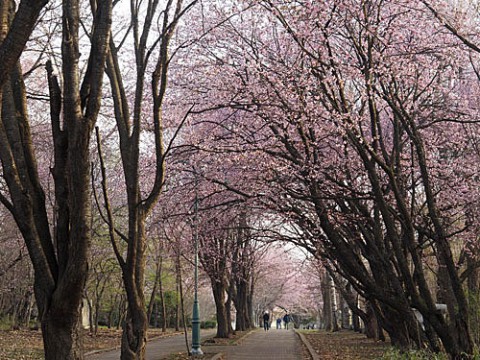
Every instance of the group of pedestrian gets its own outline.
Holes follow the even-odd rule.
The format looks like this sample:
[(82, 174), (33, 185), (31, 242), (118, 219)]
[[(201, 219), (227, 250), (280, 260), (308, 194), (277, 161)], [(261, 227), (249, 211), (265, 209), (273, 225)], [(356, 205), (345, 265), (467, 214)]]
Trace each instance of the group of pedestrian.
[[(270, 328), (270, 315), (268, 310), (266, 310), (263, 315), (263, 326), (265, 331), (268, 331)], [(288, 325), (290, 321), (290, 316), (287, 311), (287, 313), (283, 316), (284, 329), (288, 329)], [(276, 319), (276, 327), (277, 329), (281, 329), (282, 317), (280, 317)]]

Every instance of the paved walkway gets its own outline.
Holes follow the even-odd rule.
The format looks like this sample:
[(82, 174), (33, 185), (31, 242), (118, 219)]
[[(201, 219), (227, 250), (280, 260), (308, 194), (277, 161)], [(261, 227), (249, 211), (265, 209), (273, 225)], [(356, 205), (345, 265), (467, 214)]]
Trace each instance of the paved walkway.
[[(152, 339), (147, 343), (146, 360), (158, 360), (169, 355), (170, 354), (180, 352), (186, 352), (185, 334), (180, 334), (162, 338)], [(114, 351), (102, 352), (86, 356), (87, 360), (120, 360), (120, 350), (112, 350)], [(201, 330), (201, 337), (202, 341), (209, 337), (213, 336), (217, 332), (214, 330)], [(191, 346), (191, 333), (189, 333), (188, 338), (189, 346)]]
[(250, 333), (238, 346), (212, 346), (206, 345), (201, 348), (207, 352), (223, 352), (226, 356), (226, 360), (256, 360), (254, 359), (297, 360), (302, 359), (302, 355), (301, 342), (297, 334), (292, 330), (282, 330), (272, 329), (266, 332), (262, 329), (258, 329)]
[[(207, 353), (223, 353), (226, 360), (253, 360), (257, 359), (294, 360), (301, 360), (301, 342), (297, 334), (292, 330), (282, 330), (272, 329), (266, 333), (263, 329), (256, 329), (245, 337), (238, 345), (227, 345), (223, 346), (206, 344), (202, 346), (202, 350)], [(158, 360), (171, 354), (186, 351), (185, 340), (185, 336), (182, 334), (163, 338), (153, 339), (147, 343), (147, 360)], [(114, 351), (103, 352), (87, 356), (87, 360), (116, 360), (120, 359), (120, 353), (118, 349)], [(202, 330), (201, 335), (203, 340), (214, 335), (216, 331), (212, 330), (208, 331)], [(191, 333), (188, 340), (191, 347)]]

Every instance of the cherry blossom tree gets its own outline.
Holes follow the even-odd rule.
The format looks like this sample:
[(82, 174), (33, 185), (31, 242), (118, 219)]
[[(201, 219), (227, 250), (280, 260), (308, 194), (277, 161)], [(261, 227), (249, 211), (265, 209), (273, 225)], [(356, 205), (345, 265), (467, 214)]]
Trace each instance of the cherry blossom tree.
[[(198, 113), (198, 123), (209, 129), (203, 132), (215, 140), (216, 151), (235, 155), (240, 148), (256, 161), (242, 180), (250, 179), (251, 192), (238, 183), (217, 182), (228, 188), (234, 188), (245, 197), (255, 198), (271, 211), (282, 215), (299, 232), (293, 241), (306, 247), (313, 255), (325, 260), (368, 301), (395, 344), (406, 347), (413, 343), (422, 346), (426, 341), (432, 349), (439, 350), (437, 338), (452, 356), (472, 353), (473, 346), (469, 332), (468, 305), (462, 285), (463, 271), (461, 260), (467, 245), (477, 242), (473, 221), (478, 190), (474, 175), (478, 158), (475, 149), (477, 129), (471, 124), (477, 112), (473, 100), (478, 87), (468, 53), (451, 33), (437, 26), (436, 19), (422, 4), (342, 1), (296, 3), (285, 1), (248, 2), (256, 11), (244, 11), (228, 18), (218, 30), (206, 35), (205, 43), (218, 44), (194, 71), (202, 78), (203, 91), (211, 96), (198, 99), (206, 109), (217, 109), (214, 122), (210, 113)], [(423, 332), (419, 327), (412, 307), (420, 312), (428, 325)], [(447, 304), (448, 317), (438, 316), (437, 302)], [(226, 10), (223, 6), (216, 11), (223, 16)], [(429, 270), (433, 265), (438, 276)], [(242, 5), (234, 5), (233, 13)]]
[(103, 72), (109, 38), (111, 18), (111, 1), (105, 1), (92, 9), (91, 47), (83, 80), (81, 83), (79, 56), (80, 6), (78, 1), (63, 1), (62, 56), (61, 70), (63, 89), (59, 84), (51, 63), (47, 63), (48, 87), (50, 91), (50, 110), (54, 164), (51, 169), (54, 183), (56, 208), (54, 212), (50, 212), (45, 189), (39, 175), (47, 172), (39, 172), (27, 103), (26, 89), (22, 69), (18, 58), (45, 2), (22, 1), (14, 14), (14, 1), (2, 2), (2, 29), (9, 31), (3, 33), (1, 78), (2, 86), (2, 118), (0, 155), (7, 192), (2, 193), (0, 201), (12, 214), (25, 241), (34, 271), (34, 290), (41, 323), (46, 359), (83, 359), (83, 351), (79, 329), (82, 297), (87, 277), (87, 265), (91, 236), (90, 230), (89, 153), (89, 141), (100, 107)]
[[(0, 37), (0, 99), (3, 98), (4, 87), (7, 88), (10, 81), (10, 75), (17, 66), (26, 44), (34, 28), (42, 10), (49, 1), (22, 1), (17, 4), (12, 1), (4, 1), (0, 6), (0, 16), (2, 27), (2, 31)], [(20, 246), (20, 254), (15, 254), (6, 251), (6, 261), (2, 261), (6, 266), (2, 268), (1, 274), (4, 281), (10, 269), (14, 269), (16, 264), (24, 259), (22, 246)], [(15, 259), (9, 259), (10, 256), (15, 256)], [(2, 245), (7, 249), (11, 246)], [(15, 287), (19, 288), (18, 283)], [(7, 304), (8, 300), (3, 303)], [(4, 284), (1, 288), (5, 288)], [(14, 320), (16, 323), (16, 315)], [(6, 223), (4, 228), (7, 228)], [(31, 289), (28, 290), (31, 294)]]
[[(122, 359), (144, 359), (148, 322), (144, 290), (146, 251), (146, 221), (157, 204), (164, 185), (166, 172), (165, 159), (170, 147), (165, 141), (164, 102), (168, 87), (169, 67), (172, 61), (171, 44), (178, 24), (185, 13), (194, 6), (197, 0), (187, 2), (170, 0), (163, 3), (157, 0), (153, 0), (143, 3), (131, 0), (130, 4), (129, 27), (122, 30), (110, 43), (106, 70), (109, 80), (113, 103), (112, 107), (118, 136), (117, 143), (121, 157), (128, 223), (126, 233), (120, 232), (114, 222), (114, 217), (111, 211), (107, 192), (108, 184), (103, 186), (107, 220), (110, 230), (113, 248), (121, 269), (128, 300), (128, 312), (122, 340)], [(124, 255), (120, 250), (117, 239), (127, 242), (127, 250)], [(133, 82), (129, 81), (132, 71), (135, 75)], [(103, 181), (106, 182), (106, 166)], [(180, 116), (180, 121), (184, 117), (185, 113)]]

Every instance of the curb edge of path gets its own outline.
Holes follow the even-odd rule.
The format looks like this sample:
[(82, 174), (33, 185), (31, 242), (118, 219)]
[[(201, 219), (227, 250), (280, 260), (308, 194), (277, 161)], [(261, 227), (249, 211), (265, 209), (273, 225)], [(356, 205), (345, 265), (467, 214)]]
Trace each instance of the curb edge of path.
[(236, 341), (235, 340), (235, 345), (237, 345), (244, 341), (245, 339), (258, 329), (254, 328), (249, 331)]
[[(235, 346), (239, 345), (242, 341), (256, 330), (257, 329), (252, 329), (242, 336), (242, 337), (235, 341), (235, 343), (231, 345), (227, 345), (230, 346)], [(209, 359), (210, 360), (219, 360), (224, 359), (225, 353), (223, 352), (219, 352)]]
[(320, 360), (319, 356), (318, 355), (313, 348), (311, 344), (305, 336), (300, 332), (296, 330), (294, 330), (295, 332), (299, 337), (303, 343), (307, 348), (307, 349), (310, 354), (312, 360)]
[[(101, 349), (97, 349), (86, 352), (84, 354), (85, 357), (90, 356), (98, 355), (98, 354), (106, 352), (117, 351), (121, 349), (121, 343), (120, 345), (109, 348)], [(178, 331), (180, 332), (174, 331), (176, 332), (169, 333), (165, 335), (163, 334), (154, 336), (148, 339), (147, 343), (151, 341), (166, 338), (173, 336), (179, 335), (185, 333)]]
[(224, 357), (224, 353), (218, 353), (214, 355), (210, 360), (220, 360), (224, 358), (223, 355)]

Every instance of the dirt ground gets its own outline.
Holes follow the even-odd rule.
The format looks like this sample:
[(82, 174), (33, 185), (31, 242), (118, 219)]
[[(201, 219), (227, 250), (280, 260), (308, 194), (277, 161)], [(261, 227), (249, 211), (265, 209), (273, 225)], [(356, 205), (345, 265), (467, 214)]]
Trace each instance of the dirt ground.
[[(366, 360), (379, 359), (388, 347), (388, 344), (375, 342), (367, 338), (363, 335), (347, 331), (340, 331), (335, 333), (331, 333), (315, 330), (303, 331), (303, 333), (322, 360), (331, 360), (335, 359), (350, 360)], [(9, 330), (7, 331), (0, 331), (0, 360), (38, 360), (43, 359), (43, 355), (42, 340), (40, 331), (34, 330)], [(85, 340), (86, 352), (103, 349), (108, 349), (120, 346), (121, 330), (111, 330), (101, 329), (96, 337), (86, 333)], [(159, 329), (151, 329), (149, 332), (149, 338), (161, 336), (168, 336), (172, 334), (171, 331), (164, 335)], [(234, 338), (227, 340), (215, 340), (218, 341), (225, 341), (229, 343), (233, 342), (245, 334), (239, 333)], [(169, 359), (189, 359), (185, 354), (177, 354)], [(302, 359), (308, 359), (310, 358), (304, 346)]]
[[(38, 360), (43, 359), (43, 348), (41, 332), (38, 330), (5, 330), (0, 332), (0, 360)], [(96, 350), (109, 349), (120, 346), (121, 330), (114, 330), (100, 329), (96, 336), (86, 333), (84, 338), (85, 344), (86, 353)], [(164, 334), (158, 329), (151, 329), (149, 332), (149, 338), (172, 335), (171, 331)]]
[(321, 360), (341, 360), (370, 360), (380, 358), (390, 345), (388, 343), (376, 342), (371, 339), (367, 339), (365, 335), (349, 331), (328, 332), (315, 330), (302, 332), (314, 349)]

